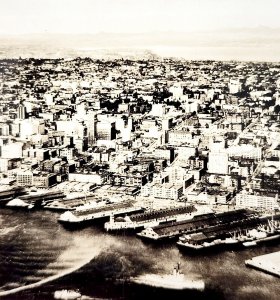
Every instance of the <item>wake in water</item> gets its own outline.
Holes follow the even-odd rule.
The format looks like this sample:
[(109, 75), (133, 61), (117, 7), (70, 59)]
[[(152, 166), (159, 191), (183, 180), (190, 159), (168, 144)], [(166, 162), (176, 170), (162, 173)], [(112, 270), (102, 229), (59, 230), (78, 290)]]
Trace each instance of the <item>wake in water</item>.
[[(82, 235), (77, 237), (77, 235), (72, 237), (70, 246), (65, 250), (61, 253), (55, 261), (50, 263), (44, 268), (39, 270), (32, 275), (25, 276), (22, 280), (25, 284), (21, 285), (18, 283), (9, 283), (1, 287), (0, 292), (0, 296), (4, 296), (19, 292), (28, 289), (34, 288), (42, 285), (48, 282), (55, 280), (73, 272), (79, 269), (91, 261), (94, 257), (98, 255), (106, 245), (102, 246), (97, 244), (94, 239), (88, 239), (88, 237)], [(33, 260), (33, 262), (31, 261), (34, 265), (38, 264), (38, 260), (37, 262)]]
[[(1, 228), (0, 231), (0, 235), (6, 235), (14, 231), (18, 228), (20, 227), (20, 225), (16, 225), (16, 226), (5, 228)], [(1, 225), (1, 220), (0, 223)]]
[[(145, 248), (140, 241), (134, 239), (128, 242), (125, 238), (121, 240), (117, 237), (113, 237), (101, 232), (93, 232), (89, 229), (78, 233), (65, 233), (69, 235), (67, 240), (62, 242), (56, 237), (51, 243), (49, 238), (40, 240), (34, 247), (31, 252), (23, 251), (21, 256), (12, 256), (13, 264), (18, 268), (13, 270), (17, 273), (22, 272), (24, 276), (17, 281), (13, 282), (9, 281), (0, 288), (0, 296), (10, 295), (22, 291), (35, 288), (47, 283), (65, 276), (83, 268), (83, 270), (88, 269), (88, 273), (93, 274), (99, 278), (121, 278), (132, 275), (139, 272), (144, 269), (149, 269), (154, 264), (148, 255), (143, 255)], [(67, 243), (65, 250), (61, 251), (57, 258), (54, 254), (53, 260), (45, 265), (44, 258), (48, 261), (54, 253), (55, 248), (63, 247), (61, 246)], [(139, 255), (134, 254), (139, 251)], [(31, 234), (29, 230), (28, 237)], [(127, 247), (127, 243), (129, 243), (129, 247)], [(22, 270), (18, 270), (19, 266)]]

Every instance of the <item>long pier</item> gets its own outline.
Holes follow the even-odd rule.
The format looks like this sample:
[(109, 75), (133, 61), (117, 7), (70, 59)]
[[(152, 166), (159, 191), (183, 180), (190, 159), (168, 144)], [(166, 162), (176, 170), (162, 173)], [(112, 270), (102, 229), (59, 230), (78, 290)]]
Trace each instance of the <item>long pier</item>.
[(155, 227), (145, 229), (138, 234), (139, 237), (152, 240), (162, 240), (166, 239), (175, 238), (181, 235), (188, 233), (194, 233), (202, 230), (206, 230), (207, 228), (218, 229), (223, 225), (226, 227), (228, 226), (241, 227), (239, 226), (249, 225), (253, 227), (259, 223), (259, 218), (252, 212), (245, 210), (236, 210), (223, 213), (216, 214), (214, 213), (210, 213), (203, 215), (194, 216), (191, 220), (180, 221), (169, 224), (163, 225), (159, 225)]
[(145, 228), (150, 227), (156, 226), (162, 223), (169, 223), (173, 221), (186, 219), (190, 219), (191, 217), (198, 210), (192, 206), (188, 206), (186, 207), (173, 207), (165, 209), (155, 210), (144, 212), (139, 214), (135, 214), (129, 217), (127, 217), (121, 220), (114, 220), (112, 217), (104, 226), (106, 231), (131, 230), (140, 230)]
[(111, 216), (115, 217), (128, 215), (143, 212), (143, 208), (134, 206), (128, 202), (119, 203), (104, 205), (91, 208), (85, 210), (81, 210), (77, 209), (74, 211), (68, 211), (64, 213), (59, 217), (58, 221), (68, 227), (74, 228), (79, 225), (84, 225), (90, 223), (94, 221), (103, 220), (109, 220)]

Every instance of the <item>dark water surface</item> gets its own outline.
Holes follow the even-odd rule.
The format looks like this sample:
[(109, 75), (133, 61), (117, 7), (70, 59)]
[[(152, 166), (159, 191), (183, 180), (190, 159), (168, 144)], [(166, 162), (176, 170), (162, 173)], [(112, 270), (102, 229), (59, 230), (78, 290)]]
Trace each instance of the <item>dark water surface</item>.
[[(280, 245), (254, 248), (240, 251), (228, 251), (220, 253), (207, 255), (191, 256), (180, 252), (175, 245), (156, 245), (145, 243), (133, 236), (107, 234), (99, 227), (95, 226), (78, 231), (66, 231), (57, 221), (58, 214), (45, 211), (15, 211), (3, 209), (0, 212), (0, 292), (40, 281), (57, 275), (56, 279), (41, 286), (3, 297), (3, 299), (53, 299), (54, 292), (59, 289), (79, 289), (83, 295), (83, 299), (205, 299), (279, 299), (280, 291), (280, 279), (246, 267), (243, 262), (251, 257), (280, 250)], [(125, 281), (126, 278), (145, 272), (162, 273), (169, 273), (177, 261), (181, 262), (182, 270), (188, 277), (203, 279), (206, 284), (206, 291), (202, 293), (180, 292), (168, 292), (163, 290), (133, 285)], [(71, 270), (70, 274), (60, 277), (61, 276)]]

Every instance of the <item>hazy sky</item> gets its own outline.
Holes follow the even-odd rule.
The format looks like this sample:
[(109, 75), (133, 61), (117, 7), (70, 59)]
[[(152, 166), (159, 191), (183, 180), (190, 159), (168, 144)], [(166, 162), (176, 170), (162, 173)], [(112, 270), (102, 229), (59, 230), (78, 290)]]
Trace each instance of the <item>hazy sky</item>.
[(37, 33), (70, 33), (127, 32), (131, 33), (138, 32), (161, 31), (199, 31), (228, 28), (265, 26), (270, 27), (280, 27), (280, 20), (279, 16), (280, 6), (280, 0), (16, 0), (0, 0), (0, 34)]

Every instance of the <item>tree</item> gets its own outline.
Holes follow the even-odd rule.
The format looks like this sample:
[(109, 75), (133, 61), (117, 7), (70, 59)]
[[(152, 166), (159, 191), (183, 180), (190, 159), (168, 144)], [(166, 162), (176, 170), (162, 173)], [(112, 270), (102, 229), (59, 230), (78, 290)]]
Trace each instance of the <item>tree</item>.
[(274, 112), (277, 114), (279, 114), (280, 112), (280, 105), (276, 105), (274, 108)]

